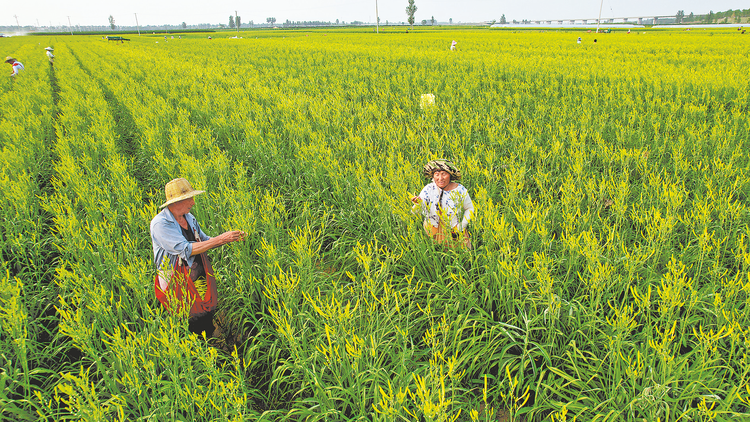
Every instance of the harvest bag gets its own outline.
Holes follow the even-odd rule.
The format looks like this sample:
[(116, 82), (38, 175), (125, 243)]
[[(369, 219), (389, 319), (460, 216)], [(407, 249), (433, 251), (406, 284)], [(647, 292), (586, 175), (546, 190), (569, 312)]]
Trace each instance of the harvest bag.
[(206, 253), (198, 255), (202, 261), (205, 270), (206, 288), (205, 296), (201, 297), (195, 286), (195, 282), (191, 277), (191, 268), (183, 263), (183, 259), (178, 259), (172, 272), (166, 291), (161, 288), (159, 281), (159, 273), (155, 277), (155, 292), (157, 299), (161, 302), (165, 309), (174, 313), (181, 313), (183, 305), (190, 306), (189, 317), (191, 319), (198, 317), (214, 310), (217, 306), (217, 288), (213, 270)]
[(461, 247), (467, 249), (472, 249), (470, 236), (468, 230), (465, 230), (461, 240), (457, 233), (453, 233), (451, 230), (446, 228), (442, 221), (440, 222), (439, 227), (435, 227), (428, 221), (424, 221), (423, 226), (425, 231), (430, 238), (438, 244), (444, 245), (451, 248)]

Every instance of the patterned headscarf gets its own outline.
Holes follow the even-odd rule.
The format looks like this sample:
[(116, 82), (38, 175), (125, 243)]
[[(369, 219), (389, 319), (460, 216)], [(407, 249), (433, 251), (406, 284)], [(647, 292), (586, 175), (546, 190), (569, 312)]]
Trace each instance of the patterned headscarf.
[(448, 172), (451, 176), (451, 180), (460, 180), (461, 176), (461, 172), (454, 163), (448, 160), (444, 159), (436, 159), (438, 160), (433, 160), (424, 165), (423, 170), (423, 175), (430, 179), (435, 171), (444, 171)]

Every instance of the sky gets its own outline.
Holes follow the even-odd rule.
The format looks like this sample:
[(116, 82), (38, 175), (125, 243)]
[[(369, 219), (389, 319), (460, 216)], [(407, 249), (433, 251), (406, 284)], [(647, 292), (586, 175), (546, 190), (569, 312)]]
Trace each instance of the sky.
[[(119, 1), (65, 0), (7, 0), (0, 10), (0, 26), (68, 26), (68, 18), (73, 26), (109, 25), (108, 17), (112, 14), (116, 25), (135, 26), (137, 18), (139, 25), (178, 25), (184, 22), (189, 25), (229, 23), (229, 16), (237, 12), (243, 23), (265, 23), (267, 17), (275, 17), (278, 24), (287, 21), (351, 21), (374, 22), (376, 14), (376, 0), (280, 0), (251, 2), (234, 0), (125, 0)], [(600, 0), (415, 0), (417, 22), (434, 17), (438, 22), (477, 22), (497, 20), (504, 14), (507, 20), (549, 20), (596, 19), (602, 4), (601, 18), (650, 17), (657, 15), (673, 15), (681, 9), (686, 15), (750, 8), (748, 0)], [(377, 0), (377, 7), (381, 23), (407, 21), (405, 10), (409, 0)]]

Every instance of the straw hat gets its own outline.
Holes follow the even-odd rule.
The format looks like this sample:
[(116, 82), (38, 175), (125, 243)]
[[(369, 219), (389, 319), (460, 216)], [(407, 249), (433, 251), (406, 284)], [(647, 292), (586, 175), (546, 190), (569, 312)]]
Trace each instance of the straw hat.
[(51, 51), (55, 50), (51, 47), (46, 47), (45, 50)]
[(8, 56), (5, 58), (5, 62), (8, 63), (14, 62), (16, 60), (13, 58), (14, 57)]
[(159, 207), (163, 208), (169, 205), (195, 196), (203, 193), (206, 191), (199, 190), (195, 190), (185, 178), (176, 178), (167, 183), (165, 187), (165, 192), (167, 201)]
[(451, 180), (461, 180), (461, 172), (454, 163), (449, 160), (443, 159), (436, 159), (438, 160), (433, 160), (424, 165), (423, 170), (423, 175), (428, 178), (431, 178), (434, 172), (439, 171), (444, 171), (448, 172), (451, 176)]

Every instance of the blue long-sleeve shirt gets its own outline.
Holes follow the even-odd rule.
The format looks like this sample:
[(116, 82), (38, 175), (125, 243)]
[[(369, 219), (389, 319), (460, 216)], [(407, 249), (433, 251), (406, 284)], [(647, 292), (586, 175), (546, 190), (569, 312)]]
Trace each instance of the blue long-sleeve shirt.
[[(183, 259), (188, 266), (192, 266), (195, 257), (191, 256), (194, 243), (186, 239), (179, 224), (170, 210), (166, 207), (153, 218), (150, 224), (150, 229), (152, 241), (154, 265), (159, 274), (161, 287), (165, 289), (171, 277), (171, 272), (178, 259)], [(195, 238), (204, 241), (211, 239), (201, 229), (193, 214), (188, 213), (184, 215), (190, 229), (194, 232)]]

